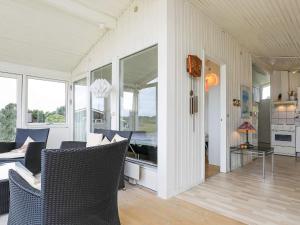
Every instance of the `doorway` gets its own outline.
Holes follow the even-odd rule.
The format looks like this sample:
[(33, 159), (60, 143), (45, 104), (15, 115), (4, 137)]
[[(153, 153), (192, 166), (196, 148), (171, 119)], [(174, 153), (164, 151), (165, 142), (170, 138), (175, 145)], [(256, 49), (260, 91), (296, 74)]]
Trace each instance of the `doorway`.
[(205, 105), (204, 110), (205, 120), (205, 179), (206, 179), (219, 173), (220, 171), (220, 139), (221, 119), (221, 109), (220, 102), (221, 104), (220, 95), (220, 65), (213, 61), (206, 58), (205, 63)]
[(253, 124), (257, 129), (256, 136), (257, 140), (257, 144), (260, 146), (270, 147), (271, 143), (271, 101), (270, 96), (271, 98), (270, 88), (271, 90), (270, 81), (270, 75), (262, 70), (257, 66), (253, 63), (252, 69), (252, 73), (253, 95), (253, 105), (254, 107)]
[[(227, 122), (227, 67), (225, 63), (220, 60), (215, 58), (207, 57), (204, 48), (201, 55), (202, 61), (202, 67), (201, 74), (204, 74), (201, 77), (201, 89), (202, 89), (200, 97), (200, 121), (199, 119), (201, 130), (201, 141), (203, 144), (200, 149), (201, 151), (201, 162), (202, 160), (201, 169), (201, 181), (205, 183), (206, 163), (206, 151), (208, 155), (208, 164), (209, 162), (209, 150), (205, 151), (206, 147), (209, 148), (210, 142), (212, 143), (212, 137), (207, 136), (205, 139), (205, 127), (206, 115), (211, 117), (210, 118), (215, 121), (218, 121), (219, 125), (217, 130), (213, 133), (218, 133), (218, 145), (217, 149), (219, 149), (217, 154), (219, 155), (218, 163), (219, 169), (218, 171), (222, 173), (226, 173), (228, 168), (227, 157), (229, 151), (227, 151), (228, 147)], [(216, 95), (219, 100), (218, 102), (219, 108), (219, 114), (214, 118), (205, 112), (206, 93), (205, 88), (205, 77), (206, 71), (209, 71), (209, 67), (207, 68), (206, 63), (207, 59), (218, 66), (219, 77), (218, 75), (219, 94)]]

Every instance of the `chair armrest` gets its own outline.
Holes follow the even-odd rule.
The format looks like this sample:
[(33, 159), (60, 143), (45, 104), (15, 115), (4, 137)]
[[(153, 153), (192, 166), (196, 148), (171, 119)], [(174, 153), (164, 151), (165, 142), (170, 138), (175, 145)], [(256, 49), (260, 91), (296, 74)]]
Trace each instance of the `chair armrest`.
[(66, 149), (81, 148), (85, 148), (86, 146), (86, 142), (78, 141), (63, 141), (61, 144), (60, 149)]
[(42, 202), (41, 191), (38, 190), (29, 185), (16, 171), (10, 169), (9, 174), (10, 198), (10, 204), (9, 219), (8, 224), (42, 224), (41, 206)]
[(8, 152), (14, 149), (15, 149), (16, 143), (14, 142), (0, 142), (0, 153), (3, 153)]
[(24, 163), (26, 168), (31, 171), (34, 175), (41, 172), (41, 151), (46, 147), (44, 142), (30, 142), (28, 146), (27, 151), (25, 155), (25, 159)]

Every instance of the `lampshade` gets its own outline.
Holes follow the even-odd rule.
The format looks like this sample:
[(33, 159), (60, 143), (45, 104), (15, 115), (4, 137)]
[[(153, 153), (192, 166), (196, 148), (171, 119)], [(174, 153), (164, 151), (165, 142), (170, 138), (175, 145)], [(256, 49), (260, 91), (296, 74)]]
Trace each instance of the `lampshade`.
[(246, 133), (248, 130), (248, 133), (255, 133), (256, 131), (256, 129), (252, 126), (250, 122), (245, 121), (244, 123), (239, 126), (238, 131), (242, 133)]
[(90, 90), (93, 95), (94, 96), (98, 98), (105, 98), (109, 96), (111, 92), (112, 88), (111, 84), (105, 79), (96, 79), (92, 84), (91, 83)]
[(218, 81), (218, 76), (214, 73), (210, 73), (206, 75), (205, 78), (205, 90), (208, 91), (209, 87), (218, 85), (219, 79)]

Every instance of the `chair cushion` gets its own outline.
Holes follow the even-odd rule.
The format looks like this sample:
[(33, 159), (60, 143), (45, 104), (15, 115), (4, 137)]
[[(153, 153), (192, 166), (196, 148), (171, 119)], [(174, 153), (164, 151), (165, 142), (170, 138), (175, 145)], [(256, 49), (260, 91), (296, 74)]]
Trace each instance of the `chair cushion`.
[(115, 135), (111, 141), (112, 143), (119, 142), (125, 140), (129, 140), (127, 138), (123, 137), (118, 134), (115, 134)]
[(113, 142), (109, 141), (107, 137), (104, 137), (103, 141), (102, 139), (101, 145), (105, 145), (110, 144)]
[(101, 145), (102, 140), (103, 138), (103, 134), (92, 133), (88, 133), (87, 138), (87, 145), (85, 146), (89, 147)]
[(12, 150), (11, 152), (22, 153), (26, 153), (29, 145), (29, 143), (36, 142), (29, 136), (28, 136), (24, 143), (20, 148)]

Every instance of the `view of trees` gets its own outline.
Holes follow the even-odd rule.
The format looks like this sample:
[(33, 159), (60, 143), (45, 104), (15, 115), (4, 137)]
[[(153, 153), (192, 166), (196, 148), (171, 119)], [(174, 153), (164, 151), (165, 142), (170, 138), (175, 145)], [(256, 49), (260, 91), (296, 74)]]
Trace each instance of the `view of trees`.
[(15, 136), (16, 120), (17, 107), (16, 104), (10, 103), (0, 110), (0, 141), (10, 141), (14, 140)]
[[(14, 140), (15, 136), (16, 124), (17, 112), (17, 108), (16, 104), (12, 103), (10, 103), (0, 110), (0, 141), (10, 141)], [(57, 108), (57, 110), (52, 112), (44, 112), (40, 110), (30, 110), (27, 112), (31, 113), (32, 122), (35, 123), (64, 123), (65, 121), (65, 106), (60, 106), (62, 107)]]
[(28, 110), (28, 113), (31, 114), (31, 123), (45, 123), (43, 122), (50, 123), (64, 123), (65, 121), (65, 106), (61, 106), (56, 109), (56, 111), (50, 112), (45, 112), (41, 110)]

